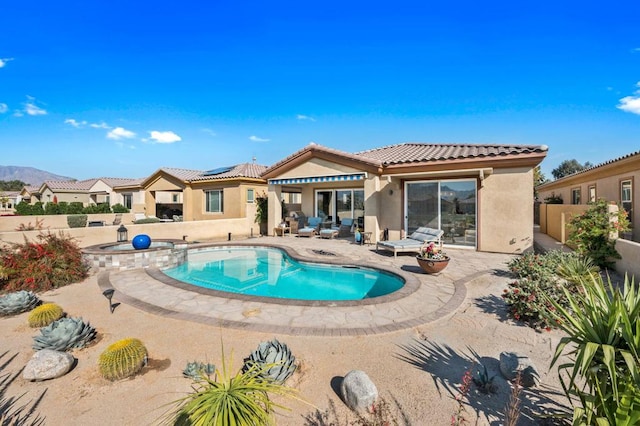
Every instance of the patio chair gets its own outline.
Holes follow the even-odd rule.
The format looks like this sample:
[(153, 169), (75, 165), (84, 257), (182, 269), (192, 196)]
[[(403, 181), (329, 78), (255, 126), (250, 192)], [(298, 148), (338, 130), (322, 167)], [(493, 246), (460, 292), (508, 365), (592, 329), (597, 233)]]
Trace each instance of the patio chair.
[(355, 220), (351, 218), (345, 218), (341, 220), (340, 226), (338, 229), (338, 236), (341, 237), (348, 237), (352, 235)]
[(419, 253), (422, 246), (427, 242), (435, 242), (442, 248), (442, 237), (445, 231), (426, 227), (420, 227), (408, 237), (402, 240), (386, 241), (378, 241), (376, 244), (376, 252), (380, 249), (392, 251), (397, 259), (397, 253), (402, 252), (415, 252)]
[(322, 223), (322, 218), (318, 217), (309, 217), (307, 224), (305, 227), (298, 230), (298, 236), (309, 237), (319, 234), (320, 230), (320, 227)]

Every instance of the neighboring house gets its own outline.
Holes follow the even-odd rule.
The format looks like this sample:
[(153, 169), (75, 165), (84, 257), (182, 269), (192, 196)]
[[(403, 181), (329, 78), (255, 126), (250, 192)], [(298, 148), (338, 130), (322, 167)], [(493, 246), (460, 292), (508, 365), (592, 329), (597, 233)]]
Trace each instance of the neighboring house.
[(533, 168), (543, 160), (549, 149), (545, 146), (405, 143), (354, 153), (350, 153), (312, 144), (269, 167), (261, 176), (268, 180), (269, 206), (269, 229), (275, 227), (281, 216), (281, 201), (288, 194), (300, 194), (301, 209), (305, 216), (318, 216), (337, 225), (343, 218), (353, 218), (371, 234), (371, 242), (377, 242), (386, 232), (392, 240), (409, 234), (421, 226), (444, 229), (445, 243), (450, 245), (474, 247), (481, 251), (519, 253), (533, 247)]
[(31, 204), (41, 201), (45, 204), (51, 202), (80, 202), (85, 206), (106, 203), (112, 206), (120, 202), (114, 187), (124, 185), (135, 180), (124, 178), (110, 178), (102, 177), (78, 181), (45, 181), (39, 188), (29, 187), (25, 187), (21, 192), (22, 199)]
[(21, 197), (20, 192), (14, 191), (6, 191), (4, 192), (0, 191), (0, 214), (12, 214), (16, 211), (14, 209), (16, 204), (20, 203)]
[[(170, 168), (161, 168), (142, 181), (140, 185), (145, 192), (144, 213), (149, 216), (171, 219), (174, 215), (182, 216), (184, 221), (237, 218), (247, 217), (247, 205), (253, 205), (256, 197), (262, 193), (266, 193), (266, 182), (260, 176), (267, 167), (251, 163), (244, 163), (233, 166), (223, 167), (207, 171)], [(255, 214), (253, 207), (248, 214)]]
[(610, 202), (614, 202), (622, 209), (626, 211), (633, 229), (631, 240), (640, 242), (640, 211), (635, 201), (640, 199), (640, 151), (639, 151), (608, 161), (554, 181), (537, 186), (538, 198), (542, 201), (551, 197), (560, 197), (564, 204), (583, 205), (601, 198)]

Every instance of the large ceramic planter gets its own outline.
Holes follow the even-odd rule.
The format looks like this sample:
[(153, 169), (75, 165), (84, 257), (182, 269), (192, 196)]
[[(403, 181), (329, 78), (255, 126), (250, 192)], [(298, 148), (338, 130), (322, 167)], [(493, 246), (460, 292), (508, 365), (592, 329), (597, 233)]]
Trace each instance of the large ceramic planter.
[(429, 259), (425, 259), (420, 257), (416, 257), (417, 262), (423, 271), (429, 274), (432, 274), (440, 272), (447, 267), (450, 259), (449, 257), (439, 260)]

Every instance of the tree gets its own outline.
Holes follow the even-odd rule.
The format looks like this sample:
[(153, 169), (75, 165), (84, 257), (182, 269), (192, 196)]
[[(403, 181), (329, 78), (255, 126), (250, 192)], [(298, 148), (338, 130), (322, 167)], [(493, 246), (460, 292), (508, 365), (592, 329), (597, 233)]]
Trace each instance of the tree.
[(534, 182), (533, 181), (534, 189), (534, 197), (537, 201), (538, 196), (537, 189), (536, 191), (537, 186), (538, 186), (546, 182), (547, 182), (547, 180), (543, 173), (542, 173), (540, 165), (539, 165), (534, 168), (533, 172), (533, 176)]
[(0, 180), (0, 191), (21, 191), (27, 184), (19, 180), (15, 180), (7, 181)]
[(585, 162), (584, 165), (580, 163), (574, 159), (562, 161), (558, 167), (552, 170), (552, 174), (555, 179), (559, 179), (568, 175), (582, 171), (593, 166), (590, 162)]

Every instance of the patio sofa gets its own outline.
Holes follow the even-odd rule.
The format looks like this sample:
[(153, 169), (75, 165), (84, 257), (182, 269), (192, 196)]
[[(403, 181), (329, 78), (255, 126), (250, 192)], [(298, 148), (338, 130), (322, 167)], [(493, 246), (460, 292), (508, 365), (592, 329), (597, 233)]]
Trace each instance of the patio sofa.
[(394, 253), (395, 258), (399, 252), (414, 252), (419, 253), (421, 248), (425, 243), (434, 242), (441, 246), (442, 246), (442, 237), (445, 231), (426, 227), (420, 227), (408, 237), (402, 240), (386, 241), (380, 241), (376, 243), (376, 251), (381, 249), (391, 251)]

